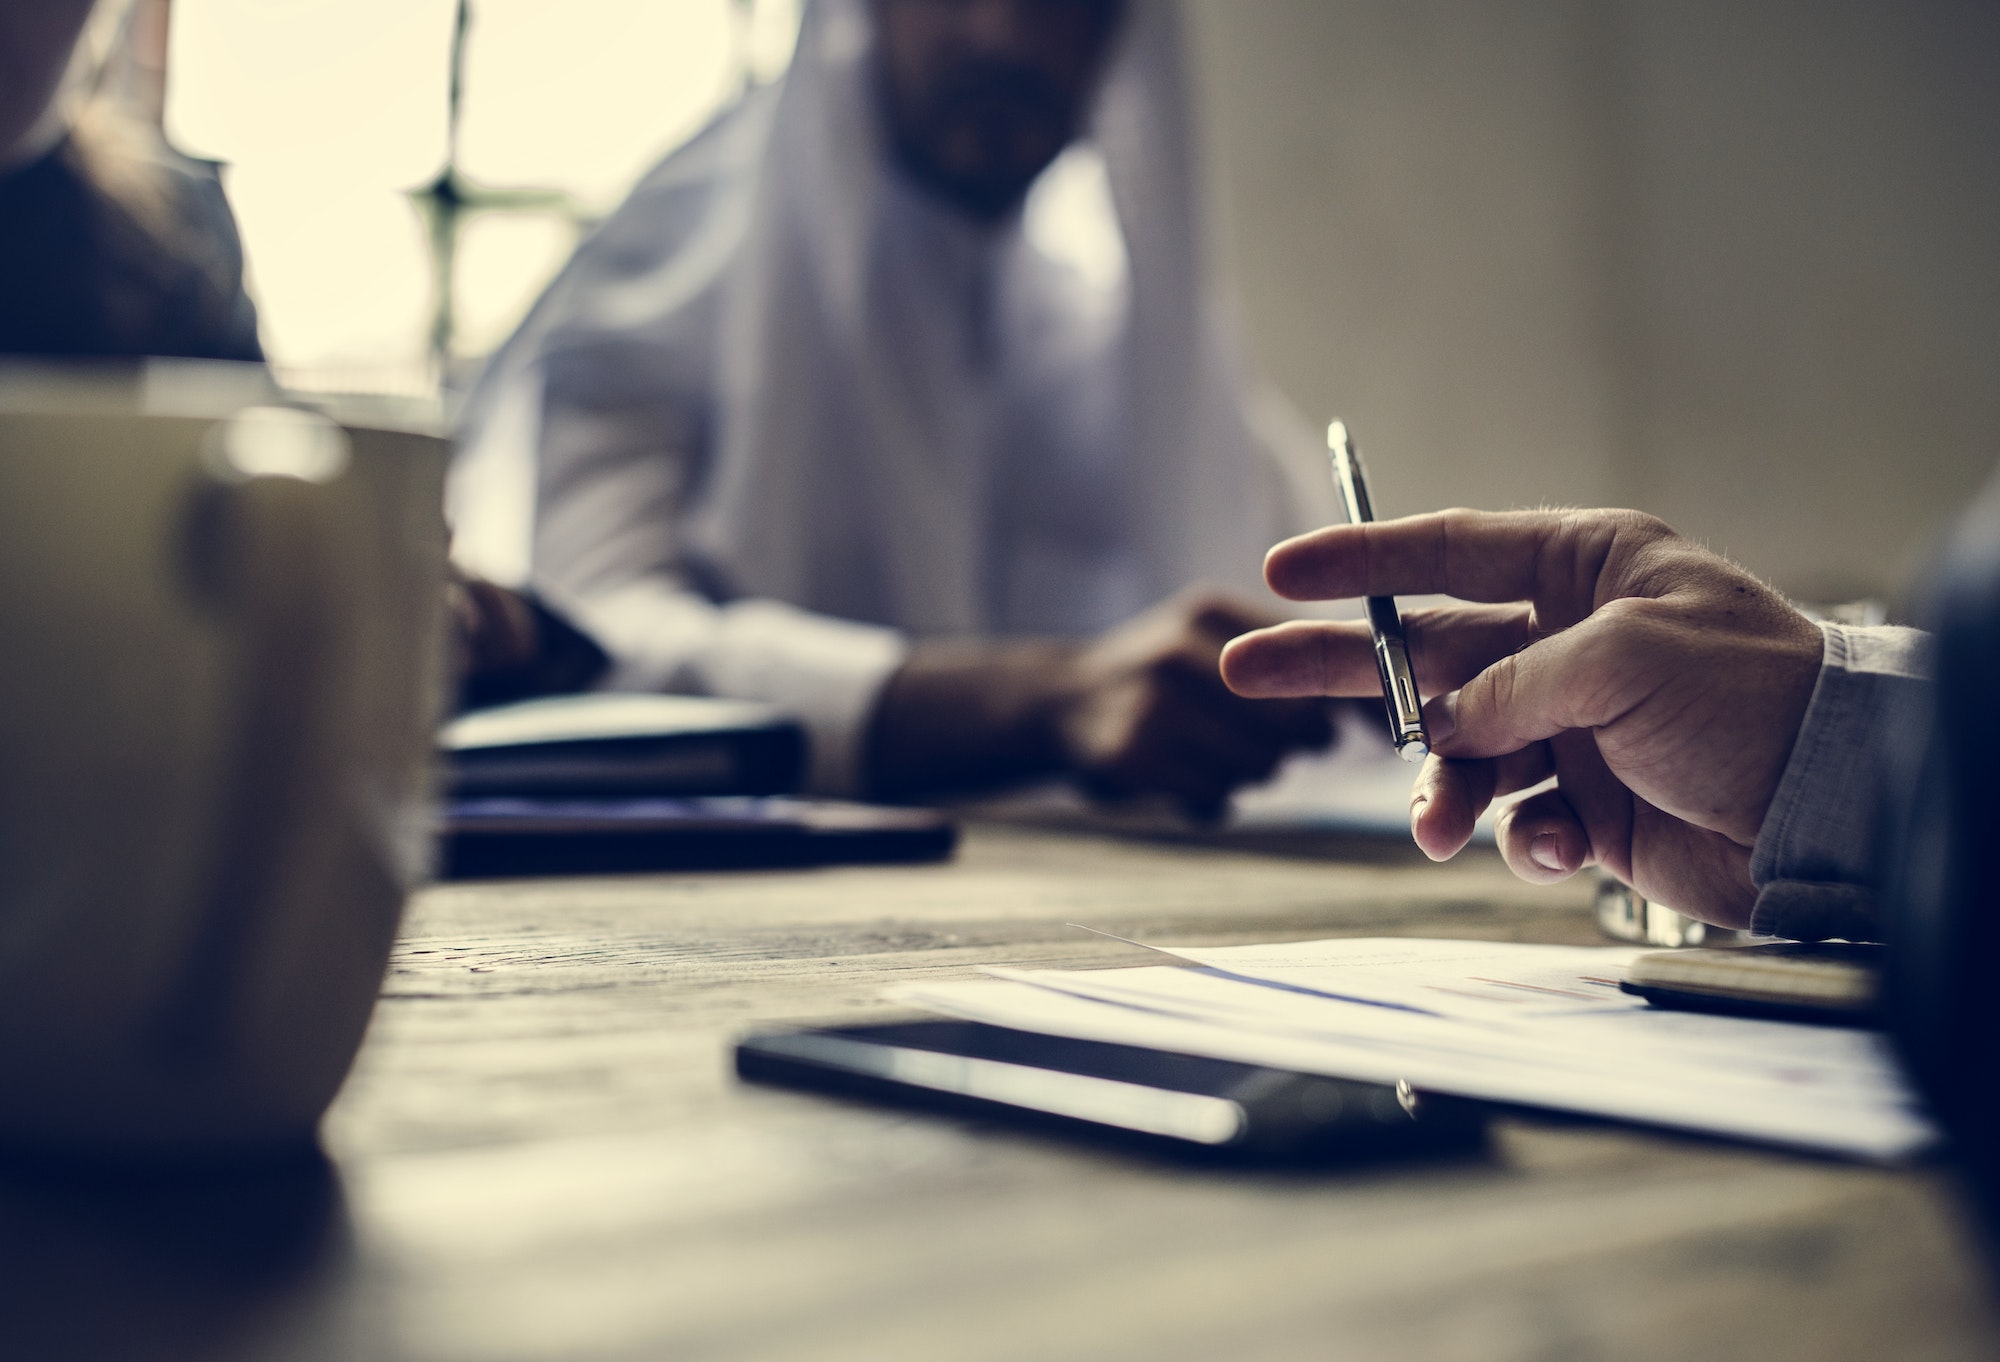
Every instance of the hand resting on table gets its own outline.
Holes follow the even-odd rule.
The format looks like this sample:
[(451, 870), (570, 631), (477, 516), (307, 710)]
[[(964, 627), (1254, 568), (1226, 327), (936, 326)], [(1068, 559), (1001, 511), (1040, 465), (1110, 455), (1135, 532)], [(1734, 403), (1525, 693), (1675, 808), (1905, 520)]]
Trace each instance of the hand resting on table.
[(1166, 795), (1199, 820), (1220, 817), (1233, 789), (1266, 778), (1288, 752), (1326, 747), (1334, 735), (1324, 702), (1248, 700), (1229, 692), (1217, 675), (1222, 648), (1234, 635), (1274, 621), (1270, 614), (1217, 593), (1192, 589), (1092, 638), (920, 643), (885, 689), (872, 727), (870, 760), (875, 794), (893, 798), (1064, 775), (1101, 800)]

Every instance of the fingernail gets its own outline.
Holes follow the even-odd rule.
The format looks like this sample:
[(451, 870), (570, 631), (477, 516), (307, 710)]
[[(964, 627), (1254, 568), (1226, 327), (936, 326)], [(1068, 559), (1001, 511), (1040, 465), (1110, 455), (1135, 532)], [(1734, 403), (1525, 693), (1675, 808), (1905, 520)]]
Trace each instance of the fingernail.
[(1564, 869), (1559, 849), (1557, 833), (1546, 832), (1533, 837), (1529, 850), (1530, 859), (1537, 865), (1546, 870), (1558, 872)]
[(1428, 795), (1416, 795), (1412, 800), (1410, 806), (1410, 818), (1413, 829), (1419, 821), (1428, 803)]
[(1456, 715), (1460, 692), (1454, 691), (1434, 698), (1425, 708), (1425, 724), (1433, 747), (1445, 742), (1452, 736), (1456, 729)]

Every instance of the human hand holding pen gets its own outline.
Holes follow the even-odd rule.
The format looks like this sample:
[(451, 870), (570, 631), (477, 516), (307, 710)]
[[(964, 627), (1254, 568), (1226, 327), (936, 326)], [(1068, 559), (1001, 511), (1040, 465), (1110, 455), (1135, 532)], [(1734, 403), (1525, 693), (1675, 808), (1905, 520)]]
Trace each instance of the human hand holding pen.
[[(1493, 798), (1557, 781), (1502, 812), (1497, 833), (1507, 864), (1525, 880), (1550, 883), (1597, 863), (1650, 898), (1722, 926), (1746, 925), (1755, 896), (1748, 869), (1750, 851), (1785, 767), (1815, 683), (1824, 647), (1818, 628), (1755, 577), (1645, 515), (1627, 511), (1451, 512), (1324, 529), (1277, 545), (1265, 560), (1266, 579), (1278, 594), (1297, 600), (1441, 592), (1475, 604), (1409, 611), (1403, 619), (1420, 689), (1435, 698), (1425, 709), (1433, 748), (1412, 795), (1413, 836), (1434, 860), (1456, 855)], [(1368, 695), (1380, 692), (1370, 634), (1361, 622), (1294, 622), (1239, 637), (1223, 652), (1223, 675), (1232, 688), (1248, 696)]]

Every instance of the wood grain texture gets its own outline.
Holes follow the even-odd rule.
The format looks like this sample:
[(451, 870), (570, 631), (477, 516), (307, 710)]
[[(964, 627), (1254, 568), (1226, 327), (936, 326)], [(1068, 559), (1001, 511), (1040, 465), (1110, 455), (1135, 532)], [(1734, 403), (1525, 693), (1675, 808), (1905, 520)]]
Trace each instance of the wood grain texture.
[(193, 1271), (128, 1204), (82, 1233), (73, 1194), (0, 1182), (0, 1221), (73, 1247), (55, 1267), (0, 1233), (0, 1267), (24, 1271), (44, 1309), (114, 1275), (124, 1296), (175, 1322), (175, 1348), (142, 1349), (99, 1319), (105, 1347), (22, 1355), (448, 1359), (1355, 1358), (1972, 1359), (2000, 1354), (1982, 1280), (1937, 1180), (1595, 1125), (1508, 1120), (1490, 1158), (1444, 1166), (1290, 1175), (1191, 1168), (979, 1126), (738, 1084), (728, 1073), (728, 1037), (756, 1022), (867, 1016), (896, 979), (962, 976), (985, 962), (1084, 966), (1136, 963), (1141, 955), (1065, 923), (1176, 943), (1410, 933), (1591, 943), (1585, 887), (1526, 888), (1488, 856), (1438, 868), (1392, 856), (1370, 864), (974, 825), (954, 864), (437, 887), (414, 903), (370, 1041), (326, 1128), (335, 1169), (310, 1249), (254, 1289), (228, 1270)]

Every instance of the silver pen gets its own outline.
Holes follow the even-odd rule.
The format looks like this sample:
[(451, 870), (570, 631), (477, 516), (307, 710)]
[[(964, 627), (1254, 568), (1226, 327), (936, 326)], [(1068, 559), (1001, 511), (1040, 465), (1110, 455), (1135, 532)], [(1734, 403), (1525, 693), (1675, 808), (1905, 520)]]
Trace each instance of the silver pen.
[[(1393, 596), (1366, 597), (1366, 608), (1393, 741), (1400, 757), (1409, 762), (1422, 761), (1430, 749), (1399, 611)], [(1334, 482), (1352, 524), (1364, 524), (1375, 520), (1359, 458), (1343, 422), (1336, 420), (1328, 426), (1327, 441)]]

